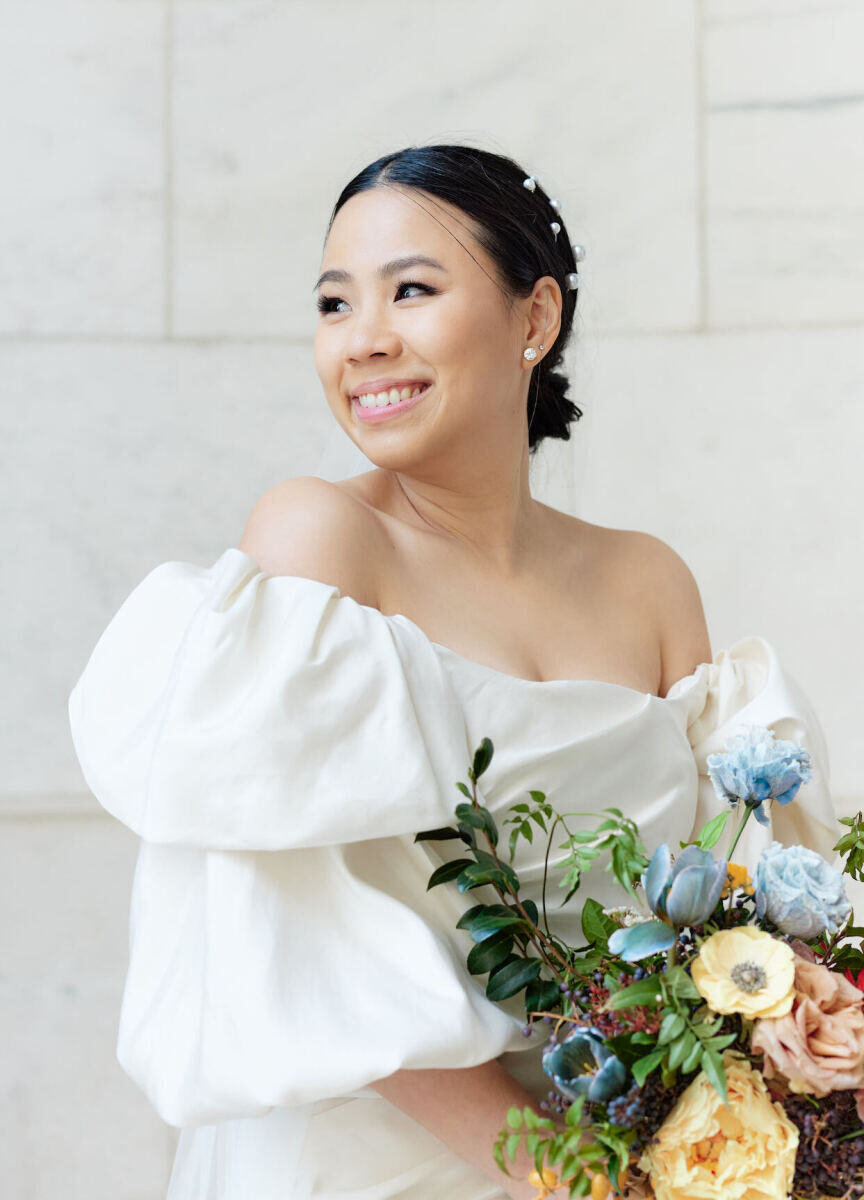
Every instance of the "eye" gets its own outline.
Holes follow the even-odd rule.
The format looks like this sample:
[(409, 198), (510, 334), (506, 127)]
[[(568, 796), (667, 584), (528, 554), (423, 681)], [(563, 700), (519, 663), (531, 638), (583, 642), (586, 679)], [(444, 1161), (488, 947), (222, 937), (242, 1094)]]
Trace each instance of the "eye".
[[(337, 306), (345, 302), (342, 298), (319, 295), (317, 302), (317, 308), (320, 314), (329, 313), (337, 311)], [(398, 286), (396, 292), (397, 297), (402, 290), (408, 288), (416, 288), (427, 294), (433, 295), (437, 293), (437, 289), (425, 284), (415, 281), (406, 280), (401, 282)]]

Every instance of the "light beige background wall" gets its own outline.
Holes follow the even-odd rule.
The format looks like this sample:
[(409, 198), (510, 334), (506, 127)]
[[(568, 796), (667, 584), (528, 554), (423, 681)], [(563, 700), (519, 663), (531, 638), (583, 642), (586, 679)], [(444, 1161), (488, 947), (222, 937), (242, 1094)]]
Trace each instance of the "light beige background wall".
[(699, 579), (715, 650), (752, 631), (770, 638), (823, 715), (837, 797), (846, 810), (863, 802), (857, 760), (862, 694), (861, 451), (864, 417), (864, 5), (837, 0), (808, 5), (779, 0), (549, 0), (537, 7), (520, 0), (27, 0), (1, 4), (0, 387), (3, 586), (0, 843), (0, 1192), (17, 1200), (154, 1200), (164, 1194), (176, 1133), (162, 1124), (113, 1060), (136, 841), (89, 798), (68, 738), (66, 698), (100, 632), (130, 590), (154, 564), (177, 557), (207, 564), (238, 538), (254, 498), (279, 479), (313, 472), (332, 425), (312, 364), (313, 293), (326, 219), (341, 186), (373, 157), (411, 143), (466, 139), (515, 156), (559, 199), (572, 238), (587, 245), (579, 342), (571, 352), (576, 398), (586, 411), (571, 444), (581, 516), (606, 524), (648, 530), (675, 546)]

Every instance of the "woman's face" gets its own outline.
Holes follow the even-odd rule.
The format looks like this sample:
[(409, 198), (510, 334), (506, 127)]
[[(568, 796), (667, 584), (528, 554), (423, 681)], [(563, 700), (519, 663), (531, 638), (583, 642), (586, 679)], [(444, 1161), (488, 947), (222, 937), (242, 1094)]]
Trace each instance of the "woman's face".
[[(337, 420), (371, 461), (386, 469), (401, 470), (438, 460), (453, 463), (453, 454), (472, 455), (527, 441), (525, 412), (529, 375), (522, 354), (529, 331), (526, 301), (509, 310), (491, 259), (475, 240), (462, 211), (421, 191), (387, 186), (354, 195), (335, 216), (320, 265), (324, 278), (318, 287), (319, 314), (314, 342), (315, 363), (328, 403)], [(424, 389), (418, 398), (392, 406), (361, 407), (357, 394), (381, 388)], [(398, 261), (422, 255), (428, 262), (398, 265)]]

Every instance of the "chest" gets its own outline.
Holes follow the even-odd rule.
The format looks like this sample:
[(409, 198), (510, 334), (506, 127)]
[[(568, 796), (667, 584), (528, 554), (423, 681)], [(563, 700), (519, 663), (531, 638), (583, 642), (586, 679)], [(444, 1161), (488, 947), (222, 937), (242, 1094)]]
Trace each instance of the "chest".
[(401, 613), (420, 627), (429, 639), (462, 657), (502, 673), (530, 681), (571, 680), (601, 680), (657, 694), (662, 669), (657, 621), (636, 580), (628, 577), (625, 569), (596, 568), (563, 554), (520, 581), (500, 579), (477, 564), (444, 552), (420, 554), (396, 547), (382, 572), (381, 610), (386, 614)]

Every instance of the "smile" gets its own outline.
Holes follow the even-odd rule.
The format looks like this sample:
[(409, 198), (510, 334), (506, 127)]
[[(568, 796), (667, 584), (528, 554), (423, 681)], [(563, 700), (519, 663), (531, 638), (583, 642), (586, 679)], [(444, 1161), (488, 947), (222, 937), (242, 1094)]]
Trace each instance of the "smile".
[(385, 420), (412, 407), (422, 399), (430, 389), (430, 385), (426, 384), (374, 393), (368, 393), (352, 399), (352, 408), (361, 421), (372, 421)]

